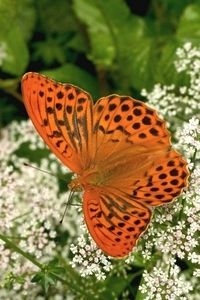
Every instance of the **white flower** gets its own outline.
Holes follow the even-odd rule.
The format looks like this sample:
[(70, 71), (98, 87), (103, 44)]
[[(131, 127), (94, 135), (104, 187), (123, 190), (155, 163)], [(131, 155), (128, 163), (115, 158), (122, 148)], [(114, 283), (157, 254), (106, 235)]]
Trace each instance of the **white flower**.
[[(188, 293), (192, 296), (198, 294), (198, 285), (194, 278), (187, 281), (176, 265), (176, 258), (183, 259), (195, 265), (194, 274), (198, 278), (200, 263), (200, 256), (198, 250), (198, 246), (200, 243), (200, 168), (199, 164), (200, 158), (200, 114), (199, 110), (200, 96), (200, 49), (188, 43), (183, 47), (177, 50), (178, 60), (174, 63), (178, 72), (186, 72), (190, 78), (190, 86), (182, 86), (177, 95), (172, 87), (156, 85), (151, 93), (143, 92), (147, 97), (152, 105), (161, 111), (166, 118), (173, 121), (171, 128), (175, 133), (176, 142), (176, 147), (184, 153), (188, 162), (188, 167), (192, 171), (189, 180), (190, 185), (186, 192), (181, 195), (176, 201), (164, 207), (156, 208), (152, 222), (142, 239), (143, 239), (144, 245), (142, 252), (143, 257), (147, 262), (151, 260), (156, 249), (162, 258), (160, 267), (158, 264), (150, 273), (144, 272), (143, 283), (140, 287), (141, 292), (145, 295), (144, 299), (180, 299), (190, 299)], [(162, 266), (164, 257), (168, 257), (169, 273), (165, 273), (164, 265)], [(161, 291), (160, 288), (163, 284), (162, 280), (166, 278), (165, 289)], [(185, 117), (185, 120), (179, 119), (179, 116)], [(174, 121), (178, 118), (178, 123)], [(188, 291), (192, 291), (191, 295)], [(154, 246), (154, 251), (151, 250)]]
[(167, 299), (171, 300), (172, 299), (176, 300), (177, 299), (181, 299), (184, 295), (187, 296), (193, 288), (191, 283), (182, 275), (180, 275), (180, 269), (175, 265), (171, 265), (167, 263), (171, 260), (165, 257), (165, 262), (159, 262), (158, 260), (158, 265), (154, 267), (150, 272), (144, 271), (143, 276), (143, 283), (139, 286), (139, 290), (145, 295), (144, 300), (161, 299)]
[[(35, 131), (31, 123), (23, 121), (21, 124), (14, 122), (9, 126), (1, 131), (0, 150), (0, 226), (1, 234), (7, 237), (20, 248), (24, 251), (40, 259), (40, 263), (47, 263), (54, 258), (57, 253), (57, 245), (54, 240), (57, 236), (56, 227), (58, 226), (61, 215), (61, 206), (68, 196), (68, 192), (64, 193), (60, 196), (58, 181), (56, 177), (44, 173), (31, 167), (23, 165), (30, 162), (25, 158), (21, 158), (16, 156), (15, 152), (21, 148), (24, 144), (31, 145), (32, 143), (44, 149), (44, 144)], [(20, 289), (20, 300), (31, 286), (34, 295), (34, 288), (36, 292), (38, 288), (31, 283), (32, 274), (39, 269), (35, 265), (18, 253), (6, 248), (5, 243), (0, 240), (0, 254), (1, 268), (0, 281), (12, 280), (6, 277), (8, 273), (13, 273), (13, 290), (10, 299), (17, 299), (17, 294), (12, 294)], [(75, 232), (75, 227), (74, 216), (76, 216), (76, 211), (74, 208), (73, 218), (71, 217), (73, 207), (70, 207), (68, 218), (69, 224), (64, 220), (62, 225), (60, 225), (60, 231), (68, 229), (69, 234), (72, 227)], [(40, 167), (45, 170), (51, 167), (51, 160), (45, 158), (41, 160)], [(14, 280), (20, 276), (24, 278), (26, 284), (22, 281)], [(54, 158), (53, 170), (56, 170), (55, 164), (59, 165)], [(3, 287), (0, 291), (0, 299), (3, 292)], [(31, 163), (32, 165), (38, 166), (39, 165)], [(66, 248), (69, 247), (66, 243)]]
[[(72, 244), (70, 248), (71, 252), (75, 255), (74, 256), (71, 263), (72, 267), (77, 268), (79, 271), (82, 277), (85, 277), (93, 275), (94, 276), (99, 280), (104, 280), (106, 277), (106, 273), (110, 272), (111, 271), (113, 267), (110, 261), (96, 245), (89, 235), (88, 234), (85, 224), (81, 226), (82, 234), (78, 237), (76, 245)], [(81, 219), (81, 223), (82, 225), (82, 220)]]

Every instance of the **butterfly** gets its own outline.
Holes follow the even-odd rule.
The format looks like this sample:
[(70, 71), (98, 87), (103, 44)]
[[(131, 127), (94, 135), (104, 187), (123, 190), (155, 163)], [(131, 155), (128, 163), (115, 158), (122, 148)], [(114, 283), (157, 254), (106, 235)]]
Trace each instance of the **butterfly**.
[(146, 230), (151, 219), (153, 208), (170, 202), (181, 193), (186, 186), (189, 174), (186, 161), (181, 154), (172, 148), (169, 131), (167, 129), (165, 121), (159, 117), (156, 111), (140, 101), (128, 96), (111, 95), (100, 98), (94, 105), (90, 94), (78, 87), (71, 84), (62, 84), (37, 73), (29, 72), (22, 77), (22, 92), (26, 110), (36, 129), (45, 142), (62, 163), (73, 171), (77, 175), (69, 185), (72, 190), (83, 190), (83, 208), (84, 218), (91, 236), (102, 251), (112, 257), (121, 258), (127, 256), (132, 250), (141, 235)]

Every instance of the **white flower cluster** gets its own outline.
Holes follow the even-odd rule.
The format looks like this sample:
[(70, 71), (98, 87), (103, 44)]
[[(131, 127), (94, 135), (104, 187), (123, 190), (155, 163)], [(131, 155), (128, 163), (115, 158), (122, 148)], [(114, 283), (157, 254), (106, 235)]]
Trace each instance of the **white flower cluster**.
[[(190, 86), (180, 88), (178, 97), (176, 94), (172, 85), (169, 87), (165, 86), (157, 85), (150, 94), (145, 93), (151, 104), (161, 110), (165, 118), (170, 117), (172, 121), (174, 116), (180, 118), (179, 123), (175, 122), (173, 128), (177, 142), (176, 146), (184, 152), (191, 172), (188, 189), (178, 200), (164, 207), (157, 208), (154, 213), (154, 217), (143, 239), (144, 246), (142, 250), (142, 254), (144, 261), (151, 261), (156, 250), (160, 257), (157, 261), (156, 266), (150, 271), (145, 271), (143, 277), (143, 282), (140, 288), (141, 292), (145, 295), (144, 299), (198, 299), (200, 284), (198, 279), (200, 267), (200, 255), (199, 251), (200, 237), (200, 136), (200, 77), (200, 50), (188, 43), (181, 48), (177, 50), (178, 59), (175, 65), (178, 72), (186, 72), (190, 77)], [(190, 262), (190, 272), (182, 273), (177, 264), (177, 259)], [(166, 261), (163, 266), (163, 260), (164, 256)], [(184, 274), (188, 274), (187, 280)], [(187, 117), (187, 121), (183, 122)], [(175, 272), (172, 275), (171, 271)]]
[(170, 261), (170, 257), (166, 256), (161, 263), (159, 261), (156, 266), (149, 272), (146, 269), (143, 274), (143, 281), (139, 288), (140, 292), (145, 295), (145, 300), (160, 300), (164, 299), (169, 300), (175, 300), (179, 299), (184, 300), (190, 299), (188, 297), (189, 292), (193, 289), (191, 282), (187, 280), (186, 276), (182, 273), (179, 267), (175, 265), (173, 261)]
[[(139, 244), (137, 248), (137, 253), (141, 253), (144, 260), (150, 260), (152, 257), (152, 249), (154, 248), (167, 257), (172, 254), (180, 259), (185, 259), (197, 264), (193, 271), (193, 275), (199, 274), (199, 265), (200, 260), (197, 251), (200, 221), (199, 206), (199, 186), (200, 188), (198, 168), (196, 168), (191, 176), (191, 184), (193, 187), (182, 196), (182, 200), (174, 202), (165, 207), (157, 208), (153, 221), (143, 238), (145, 245), (142, 249)], [(143, 90), (143, 95), (147, 96), (150, 104), (158, 109), (167, 119), (171, 119), (173, 129), (176, 134), (176, 138), (179, 142), (176, 147), (183, 150), (187, 158), (190, 169), (192, 170), (194, 166), (193, 158), (195, 153), (197, 159), (200, 145), (199, 139), (200, 135), (199, 120), (198, 116), (199, 110), (200, 96), (196, 94), (197, 83), (200, 87), (198, 79), (200, 69), (199, 60), (200, 50), (190, 47), (192, 54), (190, 58), (193, 62), (190, 66), (190, 72), (186, 72), (190, 77), (190, 83), (189, 87), (184, 86), (179, 88), (179, 94), (175, 93), (175, 85), (166, 86), (156, 85), (150, 94)], [(76, 245), (72, 245), (71, 250), (74, 255), (72, 266), (80, 269), (82, 276), (86, 276), (95, 274), (99, 274), (98, 266), (93, 264), (93, 259), (98, 260), (96, 253), (97, 249), (93, 242), (89, 238), (84, 230)], [(182, 276), (178, 267), (173, 259), (173, 263), (169, 269), (176, 271), (176, 281), (174, 277), (167, 276), (166, 282), (170, 278), (171, 286), (176, 290), (174, 299), (192, 289), (185, 284), (185, 280), (182, 280)], [(183, 48), (184, 55), (180, 55), (182, 49), (177, 49), (178, 60), (175, 64), (179, 72), (187, 69), (178, 69), (178, 66), (182, 64), (182, 60), (186, 58), (187, 53), (186, 49), (190, 49), (187, 43)], [(134, 263), (135, 255), (131, 256), (126, 259), (126, 263)], [(191, 115), (195, 115), (187, 122), (183, 123), (184, 118), (190, 119)], [(166, 295), (169, 291), (169, 300), (172, 289), (168, 288)], [(158, 296), (146, 299), (162, 299)], [(181, 285), (185, 285), (182, 293), (180, 291)], [(166, 272), (160, 267), (161, 272)], [(150, 278), (156, 274), (150, 274)], [(176, 120), (173, 125), (172, 119)], [(148, 276), (148, 273), (146, 273), (146, 280)], [(84, 270), (83, 266), (87, 266)]]
[(196, 47), (192, 47), (191, 43), (186, 43), (183, 47), (177, 49), (177, 60), (175, 63), (175, 65), (177, 72), (185, 72), (189, 77), (189, 85), (179, 87), (178, 92), (175, 89), (175, 85), (165, 86), (161, 86), (161, 84), (156, 84), (151, 92), (149, 94), (145, 89), (141, 92), (143, 96), (147, 97), (149, 104), (154, 107), (165, 116), (165, 119), (170, 121), (171, 126), (172, 130), (173, 128), (172, 120), (175, 121), (175, 126), (177, 126), (177, 122), (179, 122), (182, 120), (187, 120), (193, 116), (194, 114), (199, 113), (200, 93), (200, 49)]
[[(22, 122), (21, 124), (13, 122), (11, 125), (1, 131), (0, 148), (0, 234), (12, 242), (25, 252), (31, 254), (42, 263), (46, 263), (54, 258), (58, 250), (55, 240), (57, 234), (55, 229), (61, 219), (63, 201), (67, 199), (67, 194), (60, 196), (58, 182), (56, 177), (45, 174), (40, 171), (24, 165), (29, 162), (27, 158), (21, 158), (15, 154), (22, 146), (26, 147), (31, 144), (33, 150), (39, 147), (44, 149), (44, 145), (30, 122)], [(14, 251), (6, 245), (5, 241), (0, 238), (0, 259), (1, 265), (0, 284), (2, 288), (0, 290), (0, 298), (4, 299), (4, 294), (6, 294), (6, 299), (18, 299), (17, 293), (21, 292), (19, 300), (31, 290), (34, 296), (34, 288), (37, 292), (38, 287), (30, 282), (35, 271), (38, 271), (38, 267), (19, 253)], [(70, 225), (73, 220), (68, 213), (69, 222), (63, 222), (60, 230), (68, 230), (71, 236), (73, 236), (73, 229), (71, 234)], [(40, 168), (45, 169), (52, 169), (48, 157), (41, 160)], [(12, 281), (12, 290), (7, 290), (2, 287)], [(54, 158), (53, 168), (55, 169), (56, 162)], [(28, 151), (31, 152), (30, 147)]]
[(112, 265), (110, 261), (99, 248), (98, 249), (95, 243), (88, 234), (87, 232), (86, 225), (81, 223), (80, 227), (82, 231), (82, 233), (78, 238), (76, 244), (72, 244), (70, 248), (70, 249), (74, 255), (71, 264), (73, 268), (78, 268), (80, 273), (82, 277), (85, 277), (93, 275), (99, 280), (103, 280), (106, 279), (106, 273), (108, 273), (111, 269), (112, 271)]
[(199, 161), (200, 161), (200, 108), (199, 111), (199, 115), (192, 117), (189, 121), (189, 122), (184, 123), (182, 127), (177, 130), (176, 138), (178, 142), (177, 146), (180, 147), (182, 146), (185, 152), (185, 154), (188, 159), (189, 167), (191, 170), (195, 167), (195, 163)]

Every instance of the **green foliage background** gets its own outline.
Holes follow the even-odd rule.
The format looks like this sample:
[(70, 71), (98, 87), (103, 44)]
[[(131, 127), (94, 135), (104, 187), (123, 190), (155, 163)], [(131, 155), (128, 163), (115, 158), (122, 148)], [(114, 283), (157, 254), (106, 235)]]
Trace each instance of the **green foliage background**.
[[(19, 120), (26, 116), (21, 97), (20, 86), (21, 76), (28, 71), (36, 71), (49, 76), (59, 81), (67, 82), (77, 85), (91, 93), (94, 99), (107, 94), (116, 93), (130, 95), (136, 98), (141, 98), (140, 91), (144, 88), (150, 91), (154, 84), (158, 82), (162, 84), (175, 84), (177, 87), (188, 81), (184, 75), (177, 75), (173, 63), (175, 56), (175, 50), (186, 41), (191, 41), (193, 45), (198, 44), (200, 39), (200, 5), (198, 0), (183, 0), (179, 1), (169, 0), (136, 1), (110, 0), (60, 0), (56, 1), (44, 0), (0, 0), (0, 127), (4, 126), (15, 119)], [(135, 275), (130, 275), (126, 281), (115, 278), (108, 278), (105, 282), (96, 284), (95, 288), (100, 290), (102, 284), (108, 286), (101, 299), (113, 299), (111, 291), (114, 289), (119, 296)], [(46, 288), (57, 277), (54, 267), (54, 273), (47, 269), (33, 279)], [(89, 283), (85, 280), (78, 278), (76, 273), (71, 268), (67, 269), (79, 284), (74, 288), (72, 282), (68, 283), (72, 290), (78, 286), (85, 292)], [(6, 57), (1, 59), (2, 45), (5, 45)], [(139, 2), (140, 8), (144, 8), (141, 14), (137, 8)], [(137, 299), (142, 299), (138, 293)], [(90, 299), (89, 294), (85, 298)]]
[(167, 1), (155, 0), (150, 1), (96, 0), (60, 0), (56, 1), (42, 0), (38, 1), (30, 0), (0, 0), (0, 45), (6, 45), (6, 57), (0, 61), (0, 87), (2, 95), (0, 104), (1, 116), (1, 125), (5, 124), (14, 118), (18, 118), (24, 108), (16, 100), (21, 98), (19, 88), (21, 76), (27, 71), (37, 71), (50, 76), (58, 80), (75, 84), (90, 92), (95, 99), (103, 95), (114, 93), (126, 94), (139, 97), (141, 88), (151, 89), (156, 82), (167, 84), (173, 83), (179, 85), (186, 79), (176, 73), (173, 64), (175, 53), (175, 49), (186, 41), (190, 41), (194, 44), (199, 43), (200, 31), (199, 27), (200, 19), (200, 6), (198, 0)]

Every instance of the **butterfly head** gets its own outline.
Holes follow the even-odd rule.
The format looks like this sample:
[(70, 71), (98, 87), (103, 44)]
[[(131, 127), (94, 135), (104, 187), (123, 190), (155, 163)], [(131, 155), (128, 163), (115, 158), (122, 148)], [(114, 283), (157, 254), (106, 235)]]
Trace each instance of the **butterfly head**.
[(68, 186), (70, 190), (79, 192), (83, 191), (83, 187), (81, 183), (79, 178), (77, 177), (73, 179), (68, 185)]

